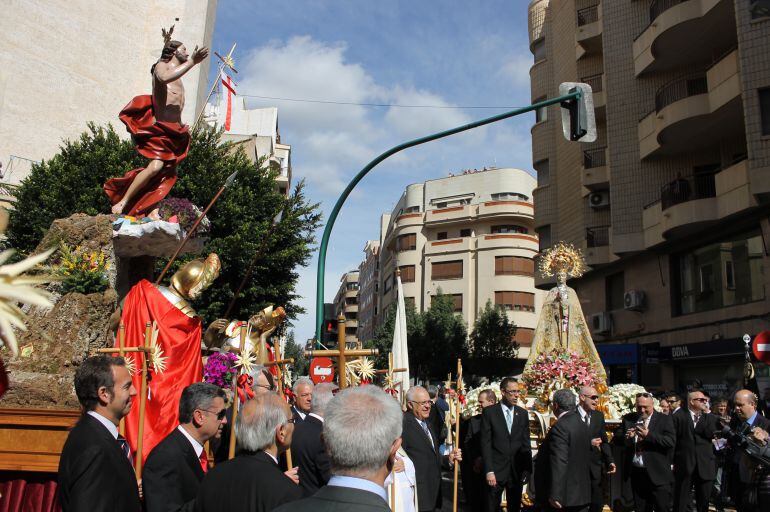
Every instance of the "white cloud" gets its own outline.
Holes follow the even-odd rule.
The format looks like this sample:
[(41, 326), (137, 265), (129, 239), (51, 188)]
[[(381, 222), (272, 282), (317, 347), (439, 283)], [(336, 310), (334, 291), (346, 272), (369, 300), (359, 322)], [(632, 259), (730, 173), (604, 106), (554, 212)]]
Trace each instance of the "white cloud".
[(529, 72), (533, 62), (533, 56), (529, 53), (515, 53), (504, 58), (503, 63), (499, 70), (499, 76), (509, 81), (512, 88), (517, 90), (516, 96), (530, 97), (530, 76)]

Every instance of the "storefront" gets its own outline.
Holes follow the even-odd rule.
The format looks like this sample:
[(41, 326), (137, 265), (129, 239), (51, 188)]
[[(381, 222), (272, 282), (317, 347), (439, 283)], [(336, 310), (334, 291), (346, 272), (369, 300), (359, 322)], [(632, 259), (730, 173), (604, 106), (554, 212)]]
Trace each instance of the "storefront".
[(638, 382), (638, 346), (636, 343), (620, 344), (607, 344), (599, 343), (596, 347), (607, 374), (609, 385)]
[(727, 397), (743, 386), (743, 370), (745, 358), (745, 345), (741, 339), (727, 339), (660, 347), (660, 364), (670, 366), (673, 371), (673, 379), (663, 384), (677, 391), (685, 391), (699, 385), (713, 396), (720, 396)]

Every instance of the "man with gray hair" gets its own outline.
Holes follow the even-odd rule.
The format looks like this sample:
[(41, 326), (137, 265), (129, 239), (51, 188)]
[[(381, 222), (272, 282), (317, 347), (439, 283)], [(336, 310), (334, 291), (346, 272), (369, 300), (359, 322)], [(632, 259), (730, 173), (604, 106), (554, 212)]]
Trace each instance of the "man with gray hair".
[(294, 405), (292, 408), (293, 415), (297, 423), (305, 421), (307, 414), (311, 413), (314, 384), (308, 377), (299, 377), (294, 383), (292, 389), (294, 396)]
[(146, 512), (168, 512), (180, 510), (192, 510), (200, 484), (208, 470), (208, 459), (204, 446), (207, 441), (219, 437), (226, 423), (226, 395), (223, 389), (208, 383), (194, 383), (183, 390), (179, 404), (179, 417), (180, 425), (161, 441), (151, 452), (144, 467), (143, 480), (145, 507)]
[(236, 438), (241, 452), (233, 459), (218, 465), (210, 471), (203, 483), (197, 496), (195, 510), (201, 512), (226, 510), (231, 511), (246, 511), (268, 512), (283, 504), (299, 499), (302, 495), (300, 488), (282, 472), (278, 465), (278, 457), (291, 446), (294, 423), (289, 406), (276, 394), (266, 393), (246, 402), (237, 418), (236, 427)]
[(292, 451), (294, 463), (298, 465), (298, 477), (305, 497), (312, 495), (321, 487), (327, 484), (331, 476), (330, 461), (323, 444), (322, 435), (325, 411), (328, 404), (332, 399), (337, 389), (337, 385), (333, 383), (320, 383), (313, 389), (312, 404), (312, 410), (307, 416), (305, 420), (296, 425), (292, 444)]
[(391, 471), (401, 442), (401, 431), (402, 413), (398, 402), (379, 388), (370, 385), (346, 389), (336, 395), (327, 405), (324, 417), (323, 437), (330, 459), (332, 476), (327, 486), (323, 487), (310, 497), (278, 508), (276, 512), (358, 512), (363, 510), (389, 512), (384, 484), (386, 478)]
[(546, 508), (567, 510), (577, 512), (587, 511), (591, 500), (590, 473), (590, 455), (591, 442), (589, 432), (580, 416), (576, 411), (576, 397), (571, 389), (560, 389), (554, 393), (551, 406), (557, 421), (547, 434), (537, 454), (535, 473), (535, 482), (536, 502)]

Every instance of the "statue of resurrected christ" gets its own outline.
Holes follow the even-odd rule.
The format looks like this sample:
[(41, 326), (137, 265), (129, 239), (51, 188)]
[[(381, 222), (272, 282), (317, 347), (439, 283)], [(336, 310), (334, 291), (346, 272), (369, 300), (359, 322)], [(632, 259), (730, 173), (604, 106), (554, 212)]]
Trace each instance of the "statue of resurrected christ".
[(169, 31), (163, 30), (165, 43), (160, 58), (151, 68), (153, 80), (152, 95), (137, 96), (120, 112), (119, 117), (131, 135), (139, 154), (151, 160), (146, 167), (131, 170), (122, 177), (109, 179), (103, 187), (111, 202), (113, 214), (144, 215), (154, 216), (156, 206), (170, 191), (177, 179), (176, 167), (186, 157), (190, 142), (189, 128), (180, 121), (185, 101), (185, 90), (181, 79), (184, 75), (208, 56), (208, 48), (196, 46), (191, 56), (183, 43), (171, 39), (173, 25)]

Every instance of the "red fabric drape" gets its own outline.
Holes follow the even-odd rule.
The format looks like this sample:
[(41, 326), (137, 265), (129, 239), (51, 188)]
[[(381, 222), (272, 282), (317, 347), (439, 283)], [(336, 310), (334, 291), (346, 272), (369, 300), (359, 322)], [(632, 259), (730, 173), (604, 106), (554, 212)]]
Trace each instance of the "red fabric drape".
[(58, 500), (56, 475), (47, 473), (11, 472), (0, 472), (0, 512), (61, 512), (61, 507)]
[[(201, 318), (190, 318), (170, 303), (154, 285), (146, 280), (142, 280), (133, 287), (125, 298), (122, 319), (125, 329), (126, 348), (143, 345), (146, 323), (156, 321), (159, 332), (157, 343), (161, 346), (165, 359), (166, 369), (161, 373), (150, 370), (148, 384), (148, 395), (145, 412), (143, 455), (144, 461), (155, 446), (178, 425), (178, 405), (182, 391), (186, 386), (202, 380), (201, 343)], [(138, 395), (126, 420), (126, 436), (133, 451), (137, 448), (140, 397)], [(141, 372), (137, 371), (132, 378), (138, 392), (141, 384)], [(134, 353), (126, 356), (133, 358), (137, 369), (141, 369), (141, 357)]]
[[(120, 120), (124, 123), (136, 146), (137, 152), (151, 160), (162, 160), (165, 164), (163, 170), (150, 182), (141, 195), (131, 201), (129, 215), (135, 215), (147, 212), (168, 194), (176, 181), (176, 167), (186, 158), (190, 143), (190, 136), (188, 127), (179, 123), (162, 122), (155, 119), (151, 96), (143, 95), (133, 98), (119, 114)], [(145, 168), (137, 168), (128, 172), (122, 177), (110, 179), (104, 185), (105, 192), (113, 205), (121, 201), (136, 175)]]

